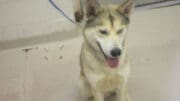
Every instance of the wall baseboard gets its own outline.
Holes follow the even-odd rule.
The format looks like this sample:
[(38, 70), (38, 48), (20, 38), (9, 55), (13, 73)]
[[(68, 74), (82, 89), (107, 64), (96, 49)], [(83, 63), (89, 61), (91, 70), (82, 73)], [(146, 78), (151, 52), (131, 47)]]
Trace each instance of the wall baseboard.
[(178, 5), (180, 5), (180, 0), (172, 0), (170, 1), (163, 1), (148, 3), (146, 4), (136, 5), (136, 10), (143, 10), (150, 9), (159, 8), (171, 6)]

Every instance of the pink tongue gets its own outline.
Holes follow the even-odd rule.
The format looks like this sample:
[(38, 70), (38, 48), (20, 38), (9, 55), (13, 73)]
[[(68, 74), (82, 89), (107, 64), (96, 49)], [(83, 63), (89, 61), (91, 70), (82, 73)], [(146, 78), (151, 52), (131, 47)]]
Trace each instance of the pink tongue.
[(119, 62), (118, 58), (107, 58), (107, 61), (110, 67), (112, 68), (116, 68), (119, 63)]

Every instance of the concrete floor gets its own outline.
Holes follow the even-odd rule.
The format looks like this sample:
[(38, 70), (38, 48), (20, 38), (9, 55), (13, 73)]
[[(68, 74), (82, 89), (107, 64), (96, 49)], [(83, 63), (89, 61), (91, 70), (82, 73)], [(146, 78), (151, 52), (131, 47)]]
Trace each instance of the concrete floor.
[[(130, 26), (127, 42), (129, 53), (129, 57), (131, 61), (132, 65), (132, 71), (131, 76), (129, 82), (129, 91), (134, 101), (179, 101), (180, 99), (179, 92), (180, 94), (180, 68), (179, 70), (180, 65), (179, 60), (180, 62), (180, 28), (179, 30), (180, 22), (180, 12), (179, 14), (180, 6), (174, 6), (172, 7), (164, 8), (145, 11), (139, 11), (134, 13), (132, 17), (132, 22)], [(82, 37), (78, 37), (71, 40), (42, 44), (31, 46), (24, 47), (16, 49), (6, 50), (0, 52), (0, 101), (79, 101), (83, 100), (79, 97), (79, 91), (77, 85), (78, 81), (79, 69), (79, 57), (80, 49), (82, 41)]]

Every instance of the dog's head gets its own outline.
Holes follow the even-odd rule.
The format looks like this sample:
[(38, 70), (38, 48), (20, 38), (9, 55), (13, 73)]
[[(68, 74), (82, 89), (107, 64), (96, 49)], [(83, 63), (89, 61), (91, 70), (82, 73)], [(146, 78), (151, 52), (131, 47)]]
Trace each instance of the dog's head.
[[(85, 25), (83, 29), (83, 33), (84, 37), (87, 42), (94, 50), (99, 51), (104, 55), (110, 67), (115, 67), (117, 66), (119, 62), (119, 58), (123, 52), (124, 44), (124, 40), (126, 36), (126, 33), (130, 18), (129, 19), (131, 11), (134, 5), (134, 1), (132, 0), (128, 0), (122, 4), (121, 5), (113, 6), (104, 6), (104, 7), (97, 2), (97, 0), (87, 0), (86, 5), (86, 14), (83, 15), (86, 16), (85, 23)], [(83, 12), (81, 12), (81, 16), (75, 13), (76, 21), (80, 22), (82, 20)]]

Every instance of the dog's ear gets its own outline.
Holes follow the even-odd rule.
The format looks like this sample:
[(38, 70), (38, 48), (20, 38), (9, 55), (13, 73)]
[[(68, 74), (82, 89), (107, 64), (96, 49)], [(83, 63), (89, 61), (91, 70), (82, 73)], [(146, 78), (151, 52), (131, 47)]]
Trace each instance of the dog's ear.
[(98, 13), (98, 12), (100, 9), (101, 8), (99, 2), (96, 0), (86, 0), (86, 17), (88, 18), (95, 17)]
[(134, 2), (135, 4), (134, 0), (127, 0), (117, 8), (117, 10), (118, 12), (125, 15), (127, 17), (129, 17), (133, 8), (134, 8)]
[(74, 0), (75, 2), (75, 7), (74, 5), (75, 12), (75, 14), (74, 12), (76, 22), (78, 22), (78, 23), (82, 21), (84, 18), (89, 19), (96, 16), (98, 13), (101, 7), (100, 6), (99, 2), (96, 0)]
[(83, 3), (82, 5), (82, 0), (74, 0), (74, 10), (75, 10), (74, 14), (76, 22), (80, 23), (83, 19), (84, 17), (83, 5), (82, 7)]

